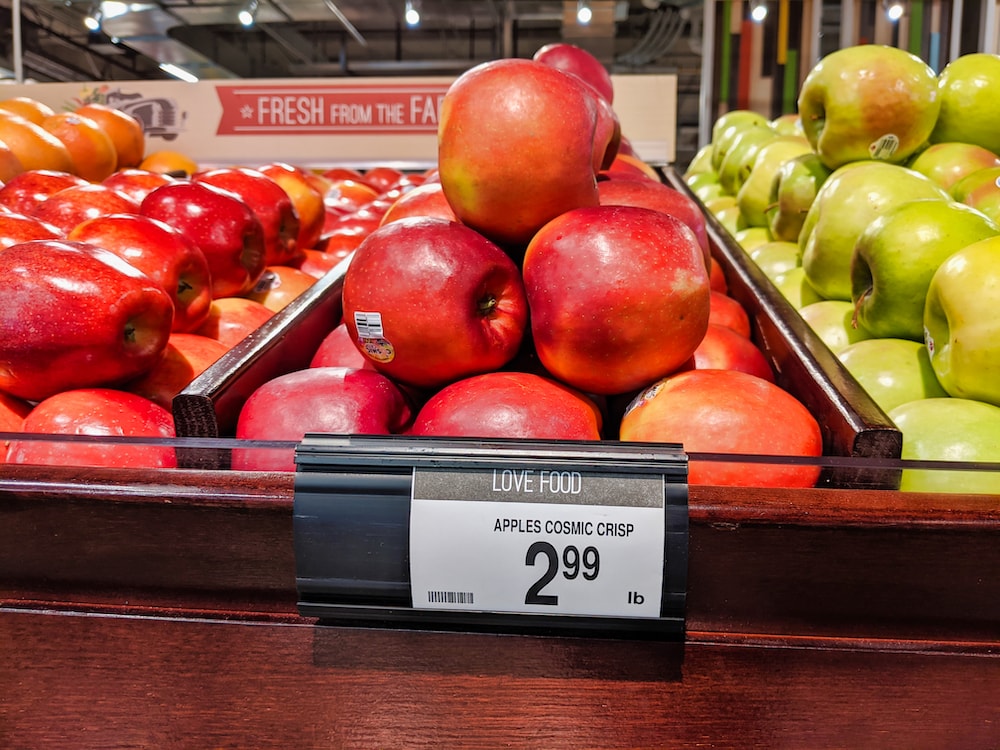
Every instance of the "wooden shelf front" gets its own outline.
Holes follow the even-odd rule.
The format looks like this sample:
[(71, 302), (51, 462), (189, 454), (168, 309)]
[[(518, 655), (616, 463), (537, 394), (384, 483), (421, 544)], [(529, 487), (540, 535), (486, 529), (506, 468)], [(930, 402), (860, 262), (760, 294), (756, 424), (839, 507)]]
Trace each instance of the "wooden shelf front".
[(0, 481), (0, 745), (14, 749), (48, 747), (98, 748), (438, 747), (720, 747), (983, 748), (1000, 746), (1000, 543), (1000, 505), (995, 497), (910, 495), (887, 491), (690, 489), (690, 568), (686, 643), (680, 644), (325, 626), (297, 615), (295, 598), (291, 475), (213, 471), (139, 471), (5, 466)]
[[(995, 496), (936, 496), (885, 490), (793, 490), (690, 487), (690, 550), (687, 613), (688, 629), (701, 632), (917, 640), (1000, 641), (1000, 576), (1000, 504)], [(205, 615), (271, 618), (296, 616), (292, 526), (293, 482), (292, 474), (186, 470), (154, 471), (6, 466), (0, 480), (0, 601), (46, 607), (83, 604), (104, 611), (133, 614), (165, 610)]]
[(936, 652), (911, 648), (831, 647), (813, 642), (694, 642), (682, 650), (662, 644), (587, 641), (530, 637), (329, 628), (289, 623), (149, 617), (110, 617), (85, 613), (0, 610), (0, 637), (5, 657), (0, 664), (0, 736), (8, 749), (71, 747), (75, 750), (154, 748), (520, 748), (881, 748), (993, 748), (1000, 740), (1000, 661), (993, 652)]

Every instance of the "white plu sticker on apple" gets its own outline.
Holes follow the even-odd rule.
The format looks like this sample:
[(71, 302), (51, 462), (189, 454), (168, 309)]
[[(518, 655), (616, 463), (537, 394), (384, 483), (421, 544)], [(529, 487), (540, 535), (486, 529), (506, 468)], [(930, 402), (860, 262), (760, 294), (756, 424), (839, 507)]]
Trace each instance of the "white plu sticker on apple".
[(460, 471), (415, 471), (410, 512), (410, 578), (413, 608), (467, 610), (507, 613), (627, 617), (660, 617), (664, 573), (665, 505), (663, 475), (597, 475), (577, 471), (515, 468)]
[(898, 137), (894, 134), (886, 134), (873, 141), (869, 146), (869, 151), (873, 160), (890, 160), (899, 148), (900, 142)]
[(381, 313), (372, 311), (368, 312), (356, 311), (354, 315), (354, 320), (357, 331), (358, 343), (365, 354), (374, 361), (385, 363), (392, 361), (395, 355), (394, 347), (384, 336)]
[(935, 351), (935, 343), (933, 337), (928, 329), (924, 326), (923, 332), (925, 345), (929, 356), (933, 358)]

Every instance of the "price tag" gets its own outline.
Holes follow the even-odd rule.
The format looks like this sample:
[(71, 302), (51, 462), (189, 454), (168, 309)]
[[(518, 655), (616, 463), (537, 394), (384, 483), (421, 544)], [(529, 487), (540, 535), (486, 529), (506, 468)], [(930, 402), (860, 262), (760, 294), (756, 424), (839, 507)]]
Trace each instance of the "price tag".
[(596, 473), (560, 468), (498, 468), (458, 470), (414, 468), (409, 526), (410, 580), (414, 609), (490, 611), (488, 612), (659, 618), (664, 572), (665, 503), (663, 475)]

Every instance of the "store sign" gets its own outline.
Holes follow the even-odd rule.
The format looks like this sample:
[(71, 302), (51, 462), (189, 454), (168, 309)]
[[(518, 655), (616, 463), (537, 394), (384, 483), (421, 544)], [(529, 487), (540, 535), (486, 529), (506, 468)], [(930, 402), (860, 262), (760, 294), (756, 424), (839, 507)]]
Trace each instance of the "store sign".
[(242, 84), (234, 86), (218, 85), (216, 89), (222, 108), (217, 135), (350, 134), (400, 134), (437, 133), (440, 109), (447, 88), (445, 84), (419, 85), (384, 84), (304, 86)]

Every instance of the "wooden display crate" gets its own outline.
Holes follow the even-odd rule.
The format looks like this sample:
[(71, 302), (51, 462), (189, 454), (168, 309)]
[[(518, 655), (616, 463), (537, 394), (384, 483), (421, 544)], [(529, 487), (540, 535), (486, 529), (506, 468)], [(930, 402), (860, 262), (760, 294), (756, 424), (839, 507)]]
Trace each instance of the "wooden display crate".
[[(804, 403), (817, 418), (823, 431), (825, 456), (841, 458), (898, 459), (901, 451), (901, 434), (843, 366), (711, 215), (706, 214), (712, 251), (722, 265), (732, 296), (743, 305), (751, 317), (754, 338), (772, 365), (778, 383)], [(307, 366), (320, 341), (340, 321), (343, 279), (349, 261), (344, 261), (298, 298), (202, 374), (174, 399), (173, 409), (179, 437), (223, 437), (233, 435), (241, 406), (257, 387), (273, 377)], [(899, 486), (899, 470), (863, 463), (824, 467), (818, 485), (839, 488), (873, 487), (893, 489)], [(199, 468), (226, 468), (228, 454), (224, 449), (215, 453), (181, 450), (182, 466)], [(667, 180), (678, 189), (688, 190), (673, 172), (666, 171)]]

